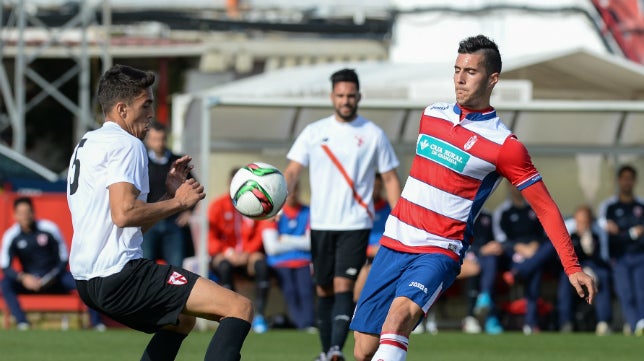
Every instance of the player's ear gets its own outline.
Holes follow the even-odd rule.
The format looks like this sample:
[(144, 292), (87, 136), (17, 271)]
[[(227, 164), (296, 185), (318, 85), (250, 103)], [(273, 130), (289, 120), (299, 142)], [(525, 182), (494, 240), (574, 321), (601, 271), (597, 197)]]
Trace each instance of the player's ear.
[(119, 116), (123, 119), (125, 119), (127, 115), (127, 107), (126, 103), (122, 102), (118, 102), (115, 106), (115, 110)]
[(490, 74), (488, 78), (488, 87), (493, 87), (498, 83), (500, 74), (497, 72)]

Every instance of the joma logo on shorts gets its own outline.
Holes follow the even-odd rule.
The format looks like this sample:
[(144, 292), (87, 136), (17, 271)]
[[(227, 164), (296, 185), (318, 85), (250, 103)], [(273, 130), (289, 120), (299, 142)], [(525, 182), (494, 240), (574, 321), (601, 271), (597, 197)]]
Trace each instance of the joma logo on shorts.
[(428, 291), (426, 287), (422, 284), (418, 282), (414, 281), (412, 282), (410, 282), (409, 286), (411, 287), (415, 287), (420, 289), (421, 290), (426, 294), (428, 293)]

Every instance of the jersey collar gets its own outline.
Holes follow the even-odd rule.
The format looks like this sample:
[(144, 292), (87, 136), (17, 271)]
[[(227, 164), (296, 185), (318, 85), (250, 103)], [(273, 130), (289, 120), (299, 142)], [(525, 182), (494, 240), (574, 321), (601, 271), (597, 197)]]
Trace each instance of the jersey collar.
[(459, 103), (454, 103), (453, 110), (459, 116), (459, 120), (462, 112), (466, 114), (463, 120), (467, 119), (471, 121), (483, 121), (495, 118), (496, 116), (496, 110), (491, 107), (482, 111), (482, 112), (467, 109), (462, 107), (457, 104)]

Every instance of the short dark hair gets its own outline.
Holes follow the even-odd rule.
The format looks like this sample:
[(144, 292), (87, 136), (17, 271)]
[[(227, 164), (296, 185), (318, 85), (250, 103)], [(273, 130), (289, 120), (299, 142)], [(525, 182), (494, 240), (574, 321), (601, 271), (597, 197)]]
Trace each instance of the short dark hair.
[(622, 176), (624, 172), (629, 172), (634, 176), (632, 177), (637, 178), (637, 171), (634, 166), (628, 165), (622, 165), (618, 170), (617, 172), (617, 176), (618, 178)]
[(31, 198), (22, 196), (24, 197), (19, 197), (14, 200), (13, 204), (13, 208), (14, 210), (21, 204), (27, 204), (33, 211), (33, 202)]
[(485, 58), (485, 67), (488, 74), (496, 73), (500, 73), (502, 68), (502, 62), (500, 53), (497, 45), (495, 42), (483, 35), (479, 35), (475, 36), (469, 37), (459, 42), (458, 54), (471, 54), (482, 50)]
[(354, 69), (345, 68), (337, 71), (331, 75), (330, 79), (332, 84), (332, 89), (334, 88), (336, 83), (341, 82), (351, 82), (356, 84), (357, 91), (360, 87), (358, 76)]
[(150, 71), (144, 71), (125, 65), (116, 64), (109, 69), (104, 73), (99, 81), (97, 94), (98, 100), (104, 114), (111, 111), (115, 104), (120, 101), (130, 102), (144, 90), (150, 87), (154, 84), (156, 77), (154, 73)]

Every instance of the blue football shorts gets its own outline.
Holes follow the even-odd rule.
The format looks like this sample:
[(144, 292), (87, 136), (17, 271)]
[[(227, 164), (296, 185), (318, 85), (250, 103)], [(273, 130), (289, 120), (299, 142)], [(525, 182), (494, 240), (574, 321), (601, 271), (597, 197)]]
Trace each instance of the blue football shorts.
[(381, 247), (376, 255), (372, 267), (360, 296), (350, 327), (354, 331), (379, 335), (393, 300), (398, 297), (407, 297), (422, 308), (425, 314), (437, 299), (454, 281), (460, 270), (460, 264), (446, 255), (437, 253), (425, 254), (415, 254), (400, 252), (385, 247)]

